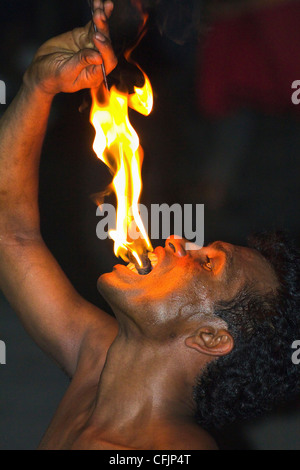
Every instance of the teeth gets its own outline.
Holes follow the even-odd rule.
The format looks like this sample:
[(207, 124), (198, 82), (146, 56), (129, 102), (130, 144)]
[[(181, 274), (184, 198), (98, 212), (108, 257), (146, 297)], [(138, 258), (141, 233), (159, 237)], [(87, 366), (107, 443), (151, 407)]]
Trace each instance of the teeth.
[[(158, 263), (158, 257), (153, 253), (148, 253), (148, 256), (152, 266), (152, 268), (156, 268), (155, 267)], [(138, 272), (134, 264), (130, 262), (127, 266), (128, 269), (137, 274), (138, 274)]]
[(129, 269), (133, 272), (137, 274), (138, 274), (138, 272), (134, 264), (133, 263), (129, 263), (127, 266), (128, 270)]
[(149, 253), (148, 256), (152, 266), (152, 268), (155, 268), (156, 264), (157, 266), (158, 261), (158, 257), (153, 253)]

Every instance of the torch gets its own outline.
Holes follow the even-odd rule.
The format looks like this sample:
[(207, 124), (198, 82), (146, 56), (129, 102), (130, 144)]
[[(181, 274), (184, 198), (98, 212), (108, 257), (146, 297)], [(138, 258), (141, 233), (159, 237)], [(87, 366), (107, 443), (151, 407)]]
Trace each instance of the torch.
[[(96, 132), (93, 148), (98, 158), (107, 165), (113, 177), (112, 187), (116, 195), (117, 201), (117, 217), (115, 230), (110, 230), (109, 234), (114, 242), (114, 252), (117, 257), (121, 257), (124, 261), (129, 262), (129, 269), (135, 269), (141, 275), (150, 274), (152, 267), (150, 259), (153, 249), (139, 212), (139, 204), (142, 188), (142, 182), (141, 171), (144, 153), (140, 143), (138, 135), (130, 122), (128, 109), (130, 108), (146, 116), (151, 113), (153, 106), (153, 93), (150, 80), (138, 65), (134, 64), (142, 73), (144, 77), (144, 83), (142, 87), (134, 87), (133, 93), (121, 91), (114, 85), (109, 89), (106, 78), (105, 69), (103, 69), (104, 82), (100, 90), (91, 89), (92, 101), (90, 120)], [(125, 55), (126, 60), (130, 61), (131, 48)], [(136, 236), (132, 237), (132, 229), (134, 229)], [(144, 33), (139, 37), (138, 44), (141, 39)], [(93, 13), (92, 0), (90, 6)]]
[(127, 255), (130, 262), (135, 268), (137, 272), (141, 275), (145, 275), (149, 274), (152, 270), (152, 266), (150, 258), (151, 254), (148, 253), (150, 252), (144, 252), (142, 253), (144, 254), (140, 255), (141, 266), (135, 257), (129, 249)]
[[(115, 230), (110, 230), (109, 234), (114, 242), (114, 251), (116, 256), (121, 257), (124, 261), (132, 263), (139, 274), (144, 275), (151, 272), (151, 262), (148, 255), (154, 252), (139, 212), (139, 202), (142, 189), (142, 182), (141, 171), (143, 159), (143, 150), (140, 144), (139, 138), (129, 119), (128, 108), (130, 107), (145, 115), (150, 114), (153, 104), (153, 96), (151, 84), (146, 74), (143, 88), (134, 87), (134, 93), (130, 94), (119, 91), (114, 85), (109, 91), (103, 86), (100, 94), (98, 90), (91, 90), (92, 98), (92, 104), (90, 120), (94, 127), (96, 133), (93, 148), (99, 159), (106, 164), (113, 176), (112, 187), (116, 195), (117, 201), (117, 217)], [(131, 235), (134, 228), (136, 236)], [(97, 99), (101, 95), (101, 102)]]

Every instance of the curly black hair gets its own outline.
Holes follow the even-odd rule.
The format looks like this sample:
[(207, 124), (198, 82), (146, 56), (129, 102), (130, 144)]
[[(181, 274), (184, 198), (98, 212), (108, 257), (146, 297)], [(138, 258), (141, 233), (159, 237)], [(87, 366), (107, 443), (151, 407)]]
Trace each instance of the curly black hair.
[(270, 410), (273, 406), (295, 397), (300, 392), (300, 367), (292, 363), (292, 343), (300, 337), (300, 253), (282, 231), (274, 233), (262, 233), (249, 238), (249, 246), (258, 250), (269, 262), (277, 275), (280, 285), (276, 294), (262, 296), (254, 291), (250, 286), (245, 286), (232, 302), (217, 305), (214, 313), (225, 321), (235, 341), (235, 347), (231, 353), (209, 364), (204, 373), (197, 378), (197, 383), (194, 389), (194, 397), (197, 407), (196, 417), (199, 424), (207, 430), (219, 429), (236, 421), (257, 417)]

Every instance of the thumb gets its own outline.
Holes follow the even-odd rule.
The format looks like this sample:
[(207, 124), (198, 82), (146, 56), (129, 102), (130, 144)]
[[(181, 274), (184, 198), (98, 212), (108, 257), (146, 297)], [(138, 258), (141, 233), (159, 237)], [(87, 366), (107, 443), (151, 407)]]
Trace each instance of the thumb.
[(116, 67), (118, 62), (111, 44), (110, 40), (100, 32), (98, 32), (93, 36), (94, 43), (101, 56), (102, 56), (107, 73), (108, 74)]

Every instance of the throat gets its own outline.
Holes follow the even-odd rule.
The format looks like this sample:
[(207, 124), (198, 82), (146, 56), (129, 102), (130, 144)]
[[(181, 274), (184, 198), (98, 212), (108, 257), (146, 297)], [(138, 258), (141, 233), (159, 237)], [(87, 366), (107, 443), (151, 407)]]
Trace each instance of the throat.
[(180, 421), (194, 421), (192, 406), (192, 386), (186, 390), (184, 385), (178, 385), (186, 382), (180, 373), (180, 367), (173, 368), (176, 361), (174, 357), (170, 361), (170, 356), (164, 348), (132, 342), (125, 338), (118, 337), (112, 345), (108, 353), (106, 363), (100, 378), (95, 407), (90, 424), (105, 432), (103, 439), (130, 447), (142, 448), (144, 446), (151, 446), (157, 437), (157, 429), (162, 429)]

